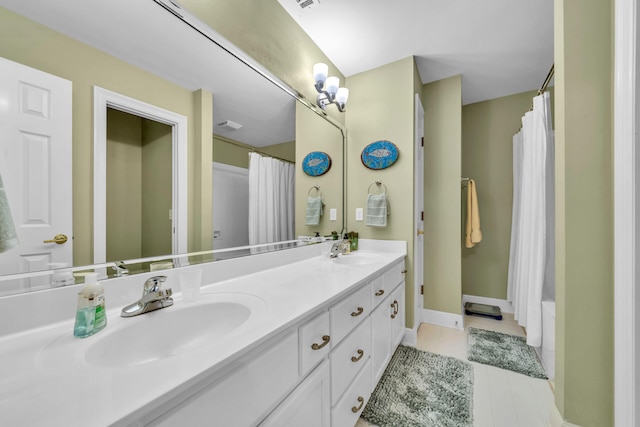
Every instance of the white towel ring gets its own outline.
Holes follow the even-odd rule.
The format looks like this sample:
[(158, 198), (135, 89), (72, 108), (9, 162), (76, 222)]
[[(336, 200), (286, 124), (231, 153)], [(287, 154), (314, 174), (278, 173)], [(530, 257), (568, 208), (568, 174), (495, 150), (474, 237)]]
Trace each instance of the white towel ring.
[(322, 191), (321, 193), (320, 187), (319, 185), (315, 185), (311, 187), (308, 192), (308, 196), (310, 196), (312, 191), (315, 189), (317, 191), (318, 191), (320, 196), (322, 196)]
[(367, 190), (368, 194), (372, 194), (371, 191), (372, 186), (376, 185), (378, 187), (382, 187), (384, 188), (383, 192), (387, 194), (388, 194), (388, 190), (385, 184), (381, 183), (383, 182), (379, 180), (377, 180), (371, 184), (370, 185)]

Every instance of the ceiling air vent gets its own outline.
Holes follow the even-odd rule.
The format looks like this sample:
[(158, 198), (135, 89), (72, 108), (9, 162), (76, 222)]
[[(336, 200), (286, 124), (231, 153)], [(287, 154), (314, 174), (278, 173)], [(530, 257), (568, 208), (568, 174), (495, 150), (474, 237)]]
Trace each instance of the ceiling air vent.
[(231, 130), (237, 130), (243, 127), (242, 126), (242, 125), (237, 123), (230, 120), (228, 120), (221, 122), (216, 125), (224, 129)]
[(314, 5), (318, 5), (319, 4), (319, 0), (296, 0), (297, 4), (303, 9), (310, 7)]

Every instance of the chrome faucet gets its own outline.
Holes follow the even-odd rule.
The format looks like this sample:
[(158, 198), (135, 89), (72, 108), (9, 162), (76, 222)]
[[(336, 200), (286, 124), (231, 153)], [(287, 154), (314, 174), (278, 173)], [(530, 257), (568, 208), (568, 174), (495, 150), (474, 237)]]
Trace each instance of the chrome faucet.
[(122, 317), (130, 317), (167, 307), (173, 305), (172, 290), (169, 288), (165, 290), (160, 290), (162, 283), (166, 281), (166, 276), (155, 276), (145, 281), (142, 296), (139, 300), (123, 308), (121, 314)]
[(344, 240), (340, 240), (333, 243), (329, 254), (329, 258), (334, 258), (338, 257), (339, 254), (344, 254), (346, 250), (345, 247), (345, 242)]
[(115, 275), (116, 277), (120, 277), (127, 276), (129, 273), (128, 269), (125, 266), (125, 265), (124, 261), (116, 261), (112, 267), (115, 271)]

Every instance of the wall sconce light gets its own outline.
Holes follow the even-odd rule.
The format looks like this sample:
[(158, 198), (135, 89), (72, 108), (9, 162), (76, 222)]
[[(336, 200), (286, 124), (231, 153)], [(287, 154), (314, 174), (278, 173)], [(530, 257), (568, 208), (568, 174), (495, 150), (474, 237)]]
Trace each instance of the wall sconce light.
[(315, 83), (315, 87), (318, 93), (317, 99), (317, 103), (320, 108), (324, 110), (328, 104), (335, 104), (340, 112), (344, 112), (349, 93), (348, 89), (344, 87), (339, 87), (340, 82), (338, 77), (332, 76), (328, 77), (328, 66), (323, 63), (318, 63), (313, 66), (313, 72)]

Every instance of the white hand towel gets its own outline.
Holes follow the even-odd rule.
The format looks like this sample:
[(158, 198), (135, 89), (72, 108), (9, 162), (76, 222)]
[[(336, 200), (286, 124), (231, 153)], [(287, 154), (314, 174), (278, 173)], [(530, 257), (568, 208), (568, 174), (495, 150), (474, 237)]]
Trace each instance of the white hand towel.
[(374, 195), (369, 193), (367, 203), (366, 225), (376, 227), (387, 227), (387, 218), (389, 211), (388, 201), (385, 193)]
[(307, 205), (305, 223), (307, 225), (319, 225), (320, 217), (323, 213), (323, 203), (321, 197), (308, 197), (307, 201)]
[(0, 177), (0, 253), (4, 252), (17, 246), (18, 242), (17, 234), (12, 217), (8, 201), (2, 181), (1, 175)]

